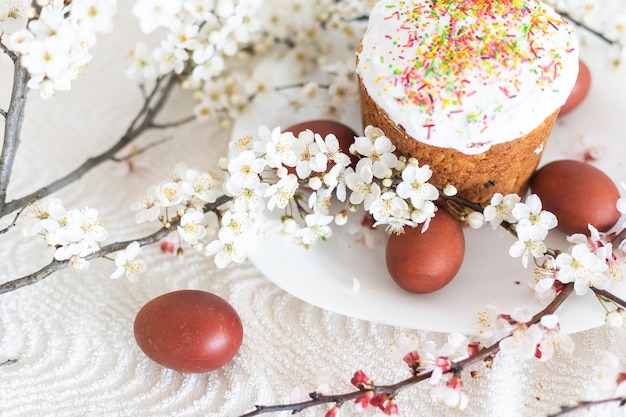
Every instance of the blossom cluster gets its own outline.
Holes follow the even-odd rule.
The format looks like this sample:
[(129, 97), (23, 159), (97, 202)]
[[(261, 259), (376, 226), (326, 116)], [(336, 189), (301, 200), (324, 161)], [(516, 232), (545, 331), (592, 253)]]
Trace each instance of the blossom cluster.
[(414, 375), (426, 372), (431, 372), (429, 380), (431, 387), (431, 398), (435, 401), (454, 408), (465, 409), (468, 403), (468, 397), (462, 389), (463, 383), (460, 373), (453, 370), (454, 363), (477, 353), (480, 347), (479, 343), (470, 340), (465, 336), (459, 333), (452, 333), (447, 336), (447, 341), (440, 346), (430, 340), (421, 342), (417, 339), (403, 335), (397, 339), (391, 351), (392, 357), (400, 360), (407, 366)]
[(97, 210), (93, 208), (76, 209), (66, 210), (59, 199), (53, 198), (36, 202), (28, 206), (23, 213), (23, 235), (28, 236), (41, 235), (49, 246), (54, 247), (54, 258), (58, 261), (64, 261), (69, 260), (70, 266), (76, 269), (83, 270), (87, 268), (89, 264), (84, 258), (100, 249), (100, 244), (109, 236), (102, 221), (98, 216)]
[(30, 0), (13, 0), (0, 5), (0, 33), (3, 44), (10, 50), (19, 55), (21, 64), (29, 73), (28, 88), (40, 89), (40, 95), (45, 98), (49, 97), (57, 91), (70, 90), (71, 82), (76, 78), (91, 59), (89, 49), (96, 44), (96, 34), (110, 32), (113, 26), (113, 17), (116, 11), (116, 0), (76, 0), (72, 1), (50, 0), (37, 2), (39, 8), (32, 8)]
[(482, 334), (483, 338), (489, 337), (493, 340), (501, 340), (499, 344), (501, 351), (506, 354), (512, 354), (521, 359), (528, 359), (535, 358), (541, 361), (546, 361), (552, 358), (557, 347), (567, 353), (574, 352), (574, 342), (568, 335), (561, 332), (559, 320), (557, 314), (549, 314), (542, 316), (538, 323), (533, 323), (533, 313), (526, 307), (518, 307), (510, 314), (497, 314), (495, 321), (492, 325), (492, 331)]
[(170, 227), (170, 222), (174, 219), (178, 220), (177, 232), (181, 239), (188, 244), (202, 250), (202, 240), (211, 234), (211, 229), (209, 215), (205, 214), (204, 207), (207, 203), (212, 203), (216, 201), (218, 194), (215, 188), (218, 183), (214, 175), (208, 172), (191, 169), (181, 163), (176, 166), (163, 181), (150, 187), (130, 208), (136, 212), (135, 219), (138, 224), (149, 221), (158, 221), (166, 227)]
[(130, 78), (149, 82), (172, 71), (180, 75), (184, 70), (190, 71), (188, 82), (196, 86), (213, 78), (224, 70), (224, 56), (234, 56), (243, 45), (248, 45), (259, 26), (257, 14), (261, 1), (242, 0), (237, 2), (221, 0), (138, 0), (133, 6), (133, 13), (139, 20), (141, 30), (148, 34), (160, 29), (166, 31), (160, 44), (153, 49), (143, 42), (136, 45), (132, 55), (132, 63), (127, 73)]
[[(463, 389), (462, 368), (459, 364), (480, 352), (488, 344), (499, 341), (499, 347), (502, 354), (514, 356), (521, 359), (529, 359), (534, 358), (544, 362), (551, 359), (557, 347), (570, 354), (574, 350), (574, 343), (568, 335), (561, 333), (557, 315), (545, 314), (538, 323), (533, 322), (533, 315), (525, 308), (515, 309), (512, 315), (499, 314), (495, 320), (490, 333), (472, 340), (461, 334), (455, 332), (448, 335), (446, 340), (440, 347), (432, 340), (423, 341), (404, 335), (397, 339), (391, 350), (392, 357), (402, 361), (414, 375), (431, 373), (428, 379), (431, 387), (431, 397), (434, 401), (454, 408), (463, 409), (467, 407), (469, 399)], [(362, 374), (359, 381), (367, 381)]]
[[(370, 406), (381, 409), (385, 415), (393, 415), (398, 413), (398, 406), (391, 395), (383, 394), (376, 394), (373, 389), (373, 382), (363, 371), (359, 370), (354, 375), (351, 380), (352, 384), (364, 393), (355, 400), (355, 403), (358, 411), (363, 411)], [(336, 417), (339, 408), (336, 406), (327, 412), (326, 417)]]
[[(307, 129), (296, 134), (262, 126), (256, 139), (249, 136), (230, 142), (230, 158), (220, 161), (225, 177), (223, 181), (216, 175), (191, 169), (181, 164), (163, 181), (150, 187), (131, 207), (136, 213), (136, 222), (157, 221), (166, 226), (174, 220), (178, 221), (177, 231), (180, 240), (214, 258), (216, 265), (222, 269), (233, 262), (239, 263), (246, 259), (250, 244), (260, 233), (277, 232), (293, 236), (296, 244), (307, 247), (330, 238), (333, 233), (333, 225), (342, 226), (348, 223), (348, 213), (359, 212), (355, 217), (367, 216), (375, 226), (382, 225), (390, 233), (401, 233), (404, 227), (427, 226), (436, 211), (434, 201), (439, 198), (439, 190), (428, 182), (432, 173), (427, 166), (421, 166), (413, 159), (398, 158), (394, 153), (395, 148), (379, 128), (367, 127), (364, 136), (354, 137), (348, 153), (344, 153), (338, 138), (332, 133), (324, 137)], [(231, 200), (216, 209), (206, 210), (206, 204), (215, 202), (222, 193)]]
[[(264, 65), (264, 58), (271, 54), (273, 63), (281, 59), (288, 60), (290, 69), (287, 83), (298, 88), (308, 98), (316, 96), (322, 86), (329, 92), (331, 111), (339, 111), (347, 99), (356, 100), (357, 93), (353, 66), (353, 54), (365, 24), (364, 15), (372, 1), (350, 0), (338, 2), (334, 0), (272, 0), (271, 7), (263, 7), (263, 0), (138, 0), (132, 9), (144, 33), (159, 33), (160, 42), (156, 47), (140, 41), (132, 50), (127, 75), (131, 79), (143, 82), (150, 82), (171, 72), (178, 73), (184, 88), (192, 91), (196, 102), (194, 113), (198, 118), (214, 118), (226, 125), (249, 107), (253, 98), (281, 90), (285, 86), (279, 86), (275, 68)], [(296, 101), (292, 103), (294, 107), (301, 106)], [(308, 75), (300, 79), (298, 75)]]
[[(379, 128), (367, 127), (364, 136), (356, 136), (349, 152), (359, 160), (352, 162), (350, 154), (344, 153), (337, 137), (332, 133), (324, 137), (307, 129), (297, 134), (260, 127), (258, 140), (250, 137), (231, 142), (231, 158), (223, 163), (228, 175), (223, 189), (233, 199), (229, 209), (232, 217), (238, 216), (237, 233), (229, 233), (225, 240), (218, 234), (220, 243), (212, 243), (210, 248), (218, 250), (218, 265), (224, 266), (245, 252), (249, 230), (259, 229), (263, 220), (266, 228), (271, 227), (294, 236), (296, 243), (306, 247), (332, 237), (332, 224), (343, 225), (347, 222), (348, 213), (358, 211), (360, 207), (371, 216), (375, 225), (385, 225), (389, 232), (401, 233), (405, 226), (413, 227), (423, 223), (425, 228), (437, 209), (433, 202), (439, 197), (438, 189), (428, 182), (432, 173), (427, 166), (419, 166), (416, 160), (399, 158), (394, 154), (395, 148)], [(284, 210), (277, 223), (258, 215), (265, 209), (271, 211), (275, 209)]]
[[(542, 203), (537, 195), (530, 194), (523, 203), (517, 194), (504, 195), (497, 193), (492, 197), (490, 204), (484, 208), (479, 220), (474, 220), (473, 226), (479, 227), (487, 221), (494, 227), (504, 226), (516, 235), (517, 241), (510, 247), (509, 254), (513, 257), (521, 257), (524, 267), (528, 267), (531, 256), (537, 265), (536, 274), (530, 284), (540, 299), (551, 299), (563, 284), (573, 282), (577, 295), (585, 295), (591, 287), (602, 290), (607, 289), (613, 283), (621, 279), (626, 271), (625, 253), (623, 243), (615, 248), (612, 242), (614, 233), (600, 233), (593, 225), (589, 225), (589, 235), (578, 233), (566, 237), (571, 246), (566, 251), (550, 249), (546, 245), (545, 241), (550, 230), (557, 227), (558, 221), (554, 214), (542, 209)], [(616, 207), (622, 214), (626, 214), (626, 204), (624, 199), (619, 199), (616, 203)], [(616, 228), (624, 228), (619, 221)]]

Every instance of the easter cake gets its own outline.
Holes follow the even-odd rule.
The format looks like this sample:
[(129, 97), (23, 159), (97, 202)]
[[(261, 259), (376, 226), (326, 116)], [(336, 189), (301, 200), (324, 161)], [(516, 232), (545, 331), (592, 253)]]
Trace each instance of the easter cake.
[(357, 72), (360, 88), (363, 125), (373, 125), (382, 129), (395, 145), (399, 153), (413, 157), (433, 170), (432, 182), (440, 186), (451, 184), (457, 188), (461, 197), (485, 205), (495, 192), (524, 194), (529, 178), (536, 168), (555, 120), (575, 83), (578, 71), (578, 43), (573, 27), (541, 0), (381, 0), (373, 8), (366, 31), (357, 50)]

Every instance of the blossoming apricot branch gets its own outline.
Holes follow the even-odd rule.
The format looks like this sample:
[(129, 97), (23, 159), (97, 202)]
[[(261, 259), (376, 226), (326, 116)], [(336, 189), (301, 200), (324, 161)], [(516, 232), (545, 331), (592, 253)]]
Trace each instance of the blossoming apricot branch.
[[(378, 408), (388, 415), (397, 414), (399, 410), (394, 397), (402, 390), (424, 381), (430, 381), (434, 386), (432, 390), (433, 398), (450, 406), (463, 409), (467, 404), (468, 398), (462, 391), (462, 372), (472, 365), (484, 362), (488, 367), (494, 356), (510, 341), (523, 338), (528, 331), (541, 323), (546, 318), (550, 318), (568, 296), (572, 293), (573, 285), (569, 283), (552, 302), (541, 311), (523, 323), (513, 322), (517, 328), (495, 342), (486, 346), (478, 342), (471, 342), (459, 334), (452, 334), (444, 345), (437, 349), (433, 342), (427, 342), (416, 347), (411, 345), (403, 354), (402, 358), (412, 374), (410, 377), (390, 385), (376, 385), (362, 370), (356, 371), (350, 382), (359, 390), (343, 394), (323, 394), (312, 392), (308, 401), (297, 403), (272, 406), (256, 405), (254, 410), (239, 417), (250, 417), (262, 414), (289, 410), (295, 413), (304, 409), (322, 404), (332, 404), (325, 417), (335, 417), (342, 406), (351, 401), (361, 410), (371, 407)], [(549, 330), (544, 340), (546, 347), (552, 340)]]
[[(607, 312), (607, 318), (625, 304), (605, 290), (622, 270), (624, 254), (619, 244), (614, 247), (611, 237), (590, 229), (590, 236), (571, 236), (569, 251), (548, 250), (543, 241), (557, 220), (542, 209), (540, 200), (532, 195), (522, 203), (519, 195), (497, 196), (483, 209), (452, 195), (451, 184), (430, 185), (430, 170), (409, 159), (397, 157), (384, 133), (372, 127), (356, 139), (350, 154), (361, 155), (353, 167), (333, 136), (324, 137), (308, 131), (297, 135), (263, 128), (258, 141), (248, 137), (234, 143), (229, 160), (224, 160), (225, 194), (218, 192), (220, 176), (180, 167), (167, 180), (150, 188), (135, 206), (138, 221), (159, 221), (160, 229), (146, 237), (102, 246), (107, 235), (94, 209), (66, 210), (58, 200), (38, 200), (71, 183), (103, 161), (119, 159), (116, 155), (144, 131), (165, 126), (155, 121), (177, 83), (195, 92), (197, 117), (213, 115), (226, 125), (267, 89), (263, 82), (249, 82), (240, 58), (268, 51), (277, 45), (286, 46), (283, 55), (298, 61), (298, 54), (305, 54), (304, 65), (323, 64), (337, 76), (328, 86), (334, 111), (342, 107), (339, 99), (355, 88), (350, 81), (352, 62), (341, 63), (341, 52), (333, 56), (320, 54), (326, 43), (323, 33), (345, 33), (346, 50), (353, 52), (358, 33), (344, 16), (363, 14), (359, 6), (331, 1), (310, 2), (317, 19), (309, 19), (310, 13), (297, 13), (288, 17), (306, 16), (308, 20), (292, 26), (263, 25), (257, 16), (259, 1), (215, 1), (208, 8), (202, 0), (140, 0), (134, 8), (144, 32), (165, 29), (164, 41), (153, 51), (143, 44), (134, 48), (129, 76), (155, 86), (145, 95), (145, 103), (123, 137), (104, 153), (87, 161), (66, 176), (22, 198), (6, 202), (6, 193), (17, 151), (28, 88), (38, 89), (44, 98), (67, 88), (89, 59), (88, 48), (95, 43), (95, 32), (108, 32), (115, 4), (114, 0), (74, 1), (55, 0), (35, 2), (15, 1), (15, 11), (0, 10), (1, 48), (15, 63), (13, 93), (9, 109), (0, 113), (5, 119), (5, 135), (0, 163), (0, 218), (17, 211), (15, 219), (4, 231), (23, 221), (28, 234), (39, 234), (54, 248), (53, 261), (39, 271), (0, 286), (1, 293), (34, 283), (64, 267), (84, 268), (89, 260), (117, 253), (113, 278), (125, 274), (133, 280), (143, 267), (137, 251), (140, 246), (155, 243), (176, 229), (181, 241), (214, 257), (219, 267), (244, 260), (248, 243), (256, 234), (277, 231), (292, 234), (299, 244), (307, 246), (332, 237), (333, 225), (343, 225), (367, 215), (377, 224), (397, 234), (405, 227), (426, 227), (437, 211), (436, 202), (456, 202), (469, 209), (462, 217), (475, 228), (486, 222), (509, 229), (517, 237), (509, 252), (527, 266), (531, 258), (536, 261), (541, 279), (531, 284), (539, 296), (551, 299), (548, 309), (534, 316), (523, 308), (510, 312), (495, 310), (486, 333), (493, 342), (469, 342), (459, 335), (451, 335), (448, 345), (438, 348), (426, 342), (404, 355), (414, 376), (389, 387), (379, 387), (358, 371), (353, 382), (359, 390), (341, 397), (314, 394), (310, 402), (273, 408), (259, 406), (251, 415), (283, 409), (298, 410), (323, 402), (335, 404), (328, 415), (333, 417), (344, 402), (355, 400), (360, 407), (374, 406), (389, 414), (398, 411), (393, 397), (399, 389), (427, 378), (435, 382), (433, 397), (449, 405), (461, 408), (467, 403), (460, 374), (465, 366), (489, 358), (498, 351), (547, 360), (556, 346), (571, 350), (571, 343), (559, 331), (558, 319), (552, 310), (573, 291), (581, 294), (591, 289), (618, 308)], [(283, 215), (272, 221), (262, 220), (261, 211), (283, 210)], [(619, 373), (608, 381), (623, 403)], [(316, 92), (317, 83), (297, 84), (307, 96)], [(314, 48), (307, 48), (308, 33), (315, 33)], [(331, 201), (339, 202), (340, 208), (331, 212)], [(325, 29), (319, 32), (311, 31), (311, 23)], [(320, 56), (339, 63), (328, 65)], [(368, 228), (356, 228), (361, 233), (371, 233)]]

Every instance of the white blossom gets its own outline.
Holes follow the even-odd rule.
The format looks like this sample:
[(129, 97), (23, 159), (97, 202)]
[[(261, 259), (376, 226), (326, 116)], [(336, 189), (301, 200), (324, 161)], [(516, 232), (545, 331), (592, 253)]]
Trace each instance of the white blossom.
[(511, 318), (515, 321), (515, 324), (510, 325), (512, 329), (511, 335), (501, 340), (499, 344), (502, 353), (507, 354), (512, 354), (522, 359), (528, 359), (535, 356), (537, 346), (542, 338), (542, 330), (538, 325), (534, 324), (528, 325), (527, 323), (531, 320), (532, 315), (528, 309), (524, 307), (518, 308), (511, 314)]
[(547, 235), (549, 230), (557, 227), (557, 220), (555, 215), (542, 209), (542, 205), (541, 201), (537, 195), (531, 194), (526, 199), (524, 203), (516, 203), (512, 211), (512, 214), (518, 222), (517, 228), (522, 226), (528, 229), (526, 231), (531, 240), (543, 240)]
[(238, 212), (226, 211), (221, 220), (222, 227), (220, 229), (218, 233), (219, 240), (225, 243), (232, 243), (237, 241), (242, 242), (250, 237), (255, 232), (254, 227), (254, 223), (247, 212)]
[(196, 197), (204, 202), (211, 203), (215, 202), (217, 198), (217, 193), (214, 188), (216, 180), (210, 173), (191, 169), (187, 169), (184, 175), (184, 179), (180, 185), (183, 192), (190, 196)]
[(112, 18), (116, 11), (116, 2), (112, 0), (77, 0), (67, 5), (61, 0), (53, 0), (42, 7), (38, 17), (30, 20), (27, 27), (21, 27), (25, 11), (15, 2), (10, 2), (9, 17), (3, 18), (5, 11), (0, 5), (0, 26), (12, 32), (6, 37), (5, 44), (8, 48), (21, 55), (21, 63), (30, 75), (28, 87), (40, 90), (40, 94), (44, 99), (52, 96), (55, 92), (70, 89), (71, 83), (91, 59), (89, 48), (96, 44), (96, 32), (109, 32), (112, 28)]
[(373, 181), (373, 174), (371, 165), (367, 164), (360, 165), (357, 163), (356, 169), (346, 175), (346, 184), (352, 192), (349, 199), (350, 203), (357, 205), (363, 203), (365, 210), (369, 210), (371, 205), (381, 194), (381, 190), (379, 185)]
[(153, 185), (149, 187), (148, 191), (141, 196), (138, 201), (134, 202), (130, 207), (132, 211), (137, 211), (135, 218), (136, 223), (142, 223), (148, 221), (153, 221), (157, 219), (160, 213), (161, 202), (157, 200), (155, 195), (157, 187)]
[(65, 215), (65, 210), (60, 199), (52, 198), (43, 200), (39, 200), (27, 206), (22, 216), (22, 231), (24, 235), (28, 237), (38, 234), (50, 224), (60, 220)]
[(204, 219), (204, 213), (198, 210), (187, 210), (180, 219), (180, 224), (177, 228), (178, 233), (184, 241), (191, 245), (195, 245), (207, 235), (207, 230), (201, 223)]
[[(327, 160), (343, 166), (348, 166), (350, 163), (350, 157), (346, 154), (342, 152), (339, 141), (335, 135), (331, 133), (323, 137), (319, 134), (315, 133), (315, 140), (321, 152), (326, 156)], [(316, 171), (319, 172), (326, 171), (325, 167)]]
[(574, 343), (570, 336), (561, 332), (560, 329), (559, 318), (554, 314), (550, 314), (542, 317), (540, 322), (544, 330), (538, 346), (536, 356), (541, 361), (546, 361), (552, 358), (554, 352), (557, 347), (561, 348), (565, 353), (572, 353), (574, 349)]
[(116, 0), (77, 0), (72, 2), (71, 19), (90, 28), (91, 31), (97, 32), (108, 33), (113, 30), (113, 18), (116, 13)]
[(199, 21), (209, 21), (209, 22), (215, 18), (213, 11), (215, 4), (215, 0), (186, 0), (183, 5), (184, 9), (190, 13), (193, 18)]
[(348, 104), (355, 102), (358, 96), (358, 90), (357, 85), (351, 78), (343, 76), (336, 76), (328, 89), (331, 105), (339, 107), (345, 106)]
[(574, 286), (575, 290), (578, 295), (584, 295), (589, 290), (590, 285), (600, 289), (606, 289), (610, 283), (607, 273), (609, 269), (607, 263), (590, 251), (587, 245), (582, 244), (578, 244), (573, 246), (570, 253), (562, 253), (557, 256), (555, 261), (557, 268), (556, 278), (563, 283), (574, 282)]
[(373, 201), (369, 209), (369, 210), (376, 222), (374, 226), (381, 224), (385, 224), (389, 225), (389, 229), (394, 233), (402, 233), (404, 225), (415, 225), (410, 219), (409, 206), (405, 200), (397, 195), (395, 192), (388, 191), (384, 193), (378, 198)]
[(365, 163), (371, 165), (371, 170), (374, 177), (381, 179), (388, 177), (392, 168), (395, 168), (398, 162), (397, 156), (393, 152), (395, 151), (395, 147), (389, 139), (385, 136), (379, 136), (374, 138), (366, 137), (355, 137), (355, 148), (358, 153), (366, 158), (360, 160), (359, 163)]
[(266, 143), (264, 150), (266, 153), (266, 159), (269, 167), (277, 168), (283, 165), (293, 167), (297, 164), (298, 159), (294, 150), (293, 145), (295, 138), (294, 134), (291, 132), (287, 132), (281, 133), (280, 128), (277, 127), (270, 131), (266, 126), (261, 126), (259, 129), (259, 136), (262, 142)]
[(126, 76), (133, 81), (154, 81), (159, 76), (159, 72), (157, 60), (154, 57), (151, 50), (148, 45), (142, 42), (138, 42), (129, 54), (129, 64), (125, 72)]
[(339, 201), (344, 202), (347, 196), (346, 183), (346, 175), (353, 172), (352, 168), (346, 168), (340, 164), (336, 164), (329, 170), (323, 174), (322, 180), (325, 185), (330, 189), (328, 190), (334, 191), (336, 196)]
[(509, 194), (505, 196), (500, 193), (495, 193), (492, 197), (489, 205), (484, 208), (483, 213), (486, 221), (490, 223), (495, 229), (504, 221), (511, 223), (513, 223), (517, 221), (513, 214), (513, 209), (521, 200), (518, 194)]
[(313, 244), (319, 240), (327, 240), (332, 234), (332, 229), (327, 225), (332, 222), (334, 218), (333, 216), (325, 215), (318, 213), (311, 214), (308, 214), (305, 218), (306, 227), (297, 230), (296, 235), (305, 246)]
[(232, 205), (233, 211), (238, 212), (243, 211), (248, 212), (251, 217), (263, 211), (266, 203), (265, 198), (269, 184), (265, 183), (261, 183), (252, 188), (244, 188), (236, 189), (233, 194)]
[(150, 33), (161, 27), (168, 27), (172, 21), (176, 19), (176, 15), (182, 9), (183, 0), (137, 0), (134, 4), (132, 9), (133, 13), (139, 20), (141, 30), (145, 33)]
[(244, 151), (229, 161), (228, 170), (230, 177), (226, 184), (226, 189), (233, 193), (233, 190), (238, 187), (243, 188), (255, 188), (260, 182), (259, 176), (265, 167), (266, 163), (264, 159), (257, 157), (253, 151)]
[(189, 57), (188, 53), (183, 49), (174, 46), (167, 42), (163, 41), (160, 47), (155, 49), (153, 52), (153, 56), (161, 74), (166, 74), (173, 71), (177, 74), (182, 73), (185, 67), (185, 63)]
[(240, 263), (244, 261), (246, 257), (246, 250), (242, 241), (233, 241), (229, 243), (226, 243), (220, 240), (215, 240), (206, 245), (205, 254), (208, 256), (214, 256), (214, 263), (220, 268), (224, 268), (234, 262), (236, 263)]
[(318, 213), (326, 215), (330, 213), (331, 200), (332, 194), (331, 190), (327, 189), (320, 189), (311, 193), (308, 203), (310, 209), (312, 209), (314, 213)]
[(305, 179), (309, 177), (312, 172), (322, 172), (326, 170), (328, 159), (326, 155), (321, 151), (318, 142), (315, 141), (315, 136), (313, 132), (309, 130), (301, 131), (293, 142), (293, 149), (297, 159), (297, 161), (295, 166), (297, 175), (301, 179)]
[(272, 210), (276, 207), (283, 209), (288, 205), (294, 196), (299, 184), (297, 178), (294, 174), (289, 174), (281, 179), (275, 184), (269, 186), (265, 193), (265, 197), (270, 197), (267, 203), (267, 209)]
[(445, 384), (439, 385), (431, 389), (431, 396), (437, 403), (443, 403), (447, 406), (463, 410), (468, 406), (468, 397), (462, 390), (462, 384), (459, 377), (454, 376)]
[(594, 389), (601, 399), (608, 398), (622, 397), (626, 396), (626, 373), (620, 370), (621, 369), (619, 358), (614, 354), (610, 352), (605, 352), (603, 357), (598, 366), (598, 372), (596, 373), (598, 380)]
[(180, 184), (175, 182), (165, 182), (158, 185), (153, 189), (154, 195), (155, 200), (158, 201), (158, 204), (164, 207), (169, 207), (174, 206), (182, 202), (184, 196)]
[(510, 247), (509, 254), (513, 257), (521, 257), (523, 266), (528, 268), (528, 262), (530, 257), (537, 258), (543, 257), (547, 250), (547, 248), (543, 240), (535, 238), (537, 237), (536, 229), (532, 225), (527, 222), (516, 224), (516, 232), (518, 240)]
[(432, 175), (432, 170), (427, 166), (419, 166), (415, 160), (411, 160), (406, 166), (402, 172), (402, 181), (397, 185), (396, 190), (397, 194), (401, 197), (410, 200), (412, 206), (416, 209), (421, 209), (425, 202), (435, 200), (440, 196), (437, 188), (428, 182)]
[(125, 274), (128, 280), (135, 283), (138, 279), (138, 274), (145, 272), (145, 266), (143, 261), (137, 258), (141, 251), (141, 247), (138, 242), (133, 242), (117, 254), (115, 260), (116, 270), (112, 273), (111, 278), (116, 279)]
[(0, 34), (7, 35), (21, 30), (25, 28), (28, 20), (28, 11), (30, 4), (30, 0), (5, 0), (0, 6)]

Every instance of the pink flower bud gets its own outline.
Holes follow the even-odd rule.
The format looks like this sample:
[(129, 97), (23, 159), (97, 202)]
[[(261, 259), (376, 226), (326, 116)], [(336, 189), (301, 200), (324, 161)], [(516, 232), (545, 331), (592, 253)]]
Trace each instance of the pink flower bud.
[(459, 390), (463, 387), (463, 383), (460, 376), (454, 375), (447, 381), (446, 386), (455, 390)]
[(444, 373), (450, 370), (451, 368), (451, 362), (448, 357), (443, 356), (439, 356), (436, 360), (436, 366), (441, 369)]
[(165, 240), (161, 242), (160, 248), (162, 252), (167, 253), (174, 253), (175, 249), (175, 245), (171, 242)]
[(339, 407), (335, 405), (325, 414), (325, 417), (336, 417), (338, 413), (339, 409)]
[(369, 403), (371, 406), (380, 408), (382, 411), (384, 408), (384, 404), (386, 400), (386, 397), (382, 395), (373, 396)]
[(398, 414), (398, 408), (397, 404), (393, 401), (390, 400), (385, 407), (383, 411), (385, 414), (390, 415), (394, 415)]
[(418, 352), (416, 351), (411, 351), (403, 357), (403, 361), (412, 369), (417, 369), (419, 366), (420, 360), (420, 356)]
[(373, 391), (367, 391), (362, 395), (358, 397), (355, 401), (358, 410), (361, 411), (365, 410), (368, 406), (374, 395)]
[(372, 383), (372, 382), (369, 378), (362, 370), (357, 370), (359, 371), (356, 371), (352, 379), (351, 378), (351, 383), (358, 388), (361, 389), (368, 387), (371, 387)]
[(468, 343), (468, 352), (469, 356), (473, 356), (479, 353), (481, 349), (480, 342), (476, 341), (475, 341)]

